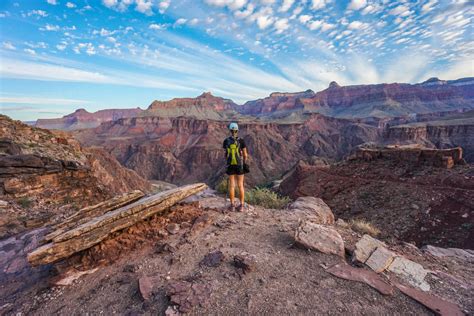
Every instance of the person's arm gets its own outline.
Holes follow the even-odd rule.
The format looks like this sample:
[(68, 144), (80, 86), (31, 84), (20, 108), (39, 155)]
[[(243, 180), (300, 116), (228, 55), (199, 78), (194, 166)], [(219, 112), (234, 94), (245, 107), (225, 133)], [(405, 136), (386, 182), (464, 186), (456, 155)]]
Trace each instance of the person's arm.
[(243, 139), (241, 139), (241, 148), (243, 160), (243, 162), (247, 162), (249, 157), (246, 145)]

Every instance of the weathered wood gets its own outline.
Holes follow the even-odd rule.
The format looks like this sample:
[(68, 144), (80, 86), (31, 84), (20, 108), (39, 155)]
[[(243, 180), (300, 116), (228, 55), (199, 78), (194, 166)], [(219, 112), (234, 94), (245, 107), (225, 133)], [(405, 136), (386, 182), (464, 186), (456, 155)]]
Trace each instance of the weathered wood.
[(55, 230), (44, 237), (44, 241), (49, 241), (71, 229), (87, 222), (93, 218), (104, 214), (110, 211), (126, 205), (136, 201), (144, 196), (143, 192), (139, 190), (135, 190), (115, 197), (94, 205), (84, 208), (73, 214), (64, 220), (54, 226)]
[(56, 237), (53, 242), (40, 247), (28, 254), (28, 260), (32, 265), (47, 264), (67, 257), (77, 252), (91, 247), (105, 239), (112, 233), (126, 228), (159, 212), (163, 211), (185, 198), (201, 191), (208, 187), (203, 183), (198, 183), (169, 190), (147, 197), (141, 199), (133, 203), (102, 215), (87, 222), (74, 229)]

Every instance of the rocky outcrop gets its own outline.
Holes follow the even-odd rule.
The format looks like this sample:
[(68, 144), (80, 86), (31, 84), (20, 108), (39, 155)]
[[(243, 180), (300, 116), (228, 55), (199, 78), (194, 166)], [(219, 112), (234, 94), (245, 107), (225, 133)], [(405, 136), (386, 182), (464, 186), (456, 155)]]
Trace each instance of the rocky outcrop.
[[(156, 117), (142, 117), (123, 119), (105, 123), (93, 130), (85, 130), (74, 133), (84, 145), (100, 146), (112, 154), (124, 165), (134, 170), (143, 177), (181, 184), (199, 181), (203, 181), (213, 184), (219, 182), (223, 174), (225, 166), (224, 153), (222, 149), (222, 141), (228, 134), (227, 127), (228, 121), (200, 120), (187, 117), (172, 118)], [(244, 138), (251, 158), (249, 162), (252, 172), (247, 175), (248, 184), (253, 185), (277, 178), (287, 170), (288, 166), (302, 159), (318, 156), (334, 158), (341, 158), (358, 145), (367, 141), (374, 141), (380, 138), (380, 132), (377, 128), (346, 120), (330, 118), (315, 113), (303, 123), (284, 124), (240, 121), (240, 137)]]
[(38, 119), (35, 124), (36, 127), (49, 129), (68, 130), (72, 130), (86, 128), (94, 128), (101, 124), (102, 122), (111, 121), (121, 118), (137, 116), (144, 112), (139, 108), (134, 109), (109, 109), (101, 110), (91, 113), (84, 109), (79, 109), (72, 113), (62, 117), (63, 118), (43, 119)]
[[(151, 189), (151, 184), (131, 170), (125, 168), (112, 156), (108, 153), (99, 149), (92, 149), (82, 148), (77, 141), (65, 132), (52, 132), (48, 130), (28, 126), (18, 121), (12, 120), (5, 116), (0, 116), (0, 129), (2, 133), (2, 138), (0, 150), (0, 192), (5, 200), (10, 201), (10, 206), (1, 210), (3, 219), (0, 226), (0, 236), (16, 233), (27, 228), (32, 221), (46, 220), (52, 216), (59, 216), (64, 212), (87, 205), (137, 188), (148, 193)], [(59, 209), (64, 206), (71, 209)]]
[(238, 113), (234, 111), (237, 106), (232, 100), (214, 96), (210, 92), (206, 92), (195, 98), (177, 98), (167, 101), (154, 101), (149, 105), (146, 115), (154, 115), (162, 117), (171, 117), (186, 116), (204, 119), (218, 119), (227, 118), (238, 115)]
[(377, 159), (383, 159), (396, 162), (409, 162), (414, 166), (423, 165), (435, 167), (450, 168), (454, 167), (456, 165), (464, 165), (463, 152), (461, 147), (446, 149), (434, 149), (424, 148), (417, 146), (390, 146), (383, 148), (359, 148), (347, 159), (361, 159), (367, 161), (371, 161)]
[(383, 157), (371, 160), (360, 159), (343, 161), (329, 166), (315, 166), (302, 161), (296, 164), (286, 176), (279, 186), (280, 193), (294, 198), (312, 196), (323, 199), (329, 206), (336, 216), (345, 220), (358, 219), (367, 221), (381, 230), (381, 237), (394, 236), (405, 241), (414, 242), (420, 246), (427, 244), (445, 247), (453, 247), (474, 249), (472, 233), (474, 202), (474, 186), (473, 167), (469, 165), (454, 165), (452, 169), (439, 168), (403, 159), (387, 159)]
[(441, 149), (458, 146), (462, 147), (465, 153), (465, 157), (468, 162), (474, 161), (474, 111), (470, 111), (465, 113), (454, 115), (441, 119), (435, 120), (430, 120), (413, 123), (391, 126), (387, 128), (384, 134), (384, 138), (385, 142), (395, 144), (406, 144), (415, 143), (422, 144), (429, 147)]

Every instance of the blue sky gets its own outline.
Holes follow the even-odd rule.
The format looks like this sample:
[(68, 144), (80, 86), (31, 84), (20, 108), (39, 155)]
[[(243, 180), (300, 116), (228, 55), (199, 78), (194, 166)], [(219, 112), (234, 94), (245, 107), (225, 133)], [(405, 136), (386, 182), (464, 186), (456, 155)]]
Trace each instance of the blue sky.
[(373, 0), (163, 0), (47, 0), (14, 1), (1, 0), (0, 5), (0, 112), (21, 120), (61, 116), (80, 108), (95, 111), (106, 108), (147, 107), (154, 99), (167, 100), (175, 97), (196, 96), (205, 91), (232, 99), (238, 103), (266, 96), (275, 91), (323, 90), (333, 80), (343, 85), (390, 82), (420, 82), (434, 76), (446, 79), (474, 76), (474, 42), (472, 38), (472, 4), (462, 0), (423, 0), (401, 1)]

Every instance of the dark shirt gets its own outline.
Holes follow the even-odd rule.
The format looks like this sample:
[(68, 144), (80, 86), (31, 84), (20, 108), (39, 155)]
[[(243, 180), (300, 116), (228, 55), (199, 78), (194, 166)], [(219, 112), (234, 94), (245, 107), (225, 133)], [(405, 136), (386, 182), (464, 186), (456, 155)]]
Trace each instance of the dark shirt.
[[(224, 140), (223, 144), (223, 148), (226, 149), (227, 149), (228, 145), (229, 144), (233, 143), (232, 136), (230, 136)], [(247, 147), (246, 146), (245, 142), (243, 138), (238, 138), (240, 145), (240, 149), (242, 150)]]

